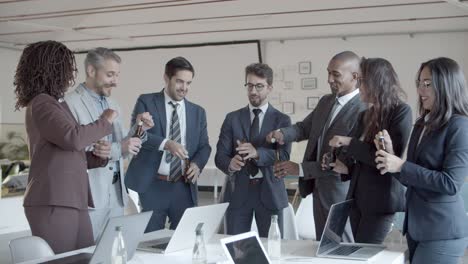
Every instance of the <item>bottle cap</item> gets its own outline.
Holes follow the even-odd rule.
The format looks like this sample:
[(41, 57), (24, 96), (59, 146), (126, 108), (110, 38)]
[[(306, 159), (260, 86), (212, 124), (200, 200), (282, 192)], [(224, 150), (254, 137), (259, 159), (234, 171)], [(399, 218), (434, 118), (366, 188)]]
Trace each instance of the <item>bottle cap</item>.
[(201, 235), (202, 233), (202, 228), (204, 223), (199, 223), (196, 228), (195, 230), (196, 234), (197, 235)]
[(122, 227), (120, 226), (116, 226), (115, 229), (115, 231), (121, 231), (122, 229)]
[(138, 123), (139, 126), (142, 126), (143, 125), (143, 121), (141, 119)]
[(276, 138), (272, 137), (271, 139), (271, 143), (276, 143)]

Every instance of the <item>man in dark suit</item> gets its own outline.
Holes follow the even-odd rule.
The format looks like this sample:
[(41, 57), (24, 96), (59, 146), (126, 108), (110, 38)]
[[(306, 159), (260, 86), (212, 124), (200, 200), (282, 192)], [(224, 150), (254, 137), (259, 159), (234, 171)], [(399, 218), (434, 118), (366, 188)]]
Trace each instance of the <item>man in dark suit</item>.
[[(138, 114), (148, 111), (154, 118), (154, 126), (147, 131), (147, 141), (143, 143), (139, 154), (133, 158), (129, 165), (125, 182), (129, 189), (138, 191), (143, 211), (154, 211), (145, 232), (163, 229), (168, 216), (171, 230), (176, 228), (186, 208), (197, 206), (197, 180), (209, 157), (211, 150), (208, 140), (206, 114), (203, 108), (188, 101), (185, 97), (192, 82), (194, 74), (194, 69), (190, 62), (181, 56), (172, 59), (166, 64), (164, 78), (166, 85), (162, 92), (156, 93), (144, 94), (139, 97), (135, 106), (132, 117), (132, 126)], [(184, 170), (189, 161), (188, 170)]]
[[(361, 102), (358, 89), (359, 67), (360, 59), (354, 52), (346, 51), (334, 56), (328, 64), (328, 80), (332, 93), (322, 97), (314, 110), (302, 121), (291, 126), (270, 132), (267, 137), (267, 143), (274, 138), (281, 144), (287, 142), (308, 140), (308, 142), (302, 163), (300, 164), (289, 161), (279, 162), (275, 167), (275, 176), (299, 175), (299, 187), (302, 198), (313, 192), (313, 211), (315, 223), (316, 239), (320, 240), (331, 205), (345, 200), (349, 186), (349, 182), (342, 182), (339, 174), (329, 170), (323, 170), (321, 165), (323, 155), (331, 150), (327, 143), (335, 135), (349, 135), (356, 122), (359, 113), (366, 108)], [(343, 238), (346, 241), (352, 241), (352, 235), (348, 225)]]
[(215, 159), (216, 166), (229, 177), (226, 187), (224, 199), (230, 203), (226, 215), (227, 233), (232, 235), (250, 231), (252, 221), (254, 213), (260, 237), (268, 237), (271, 215), (278, 215), (280, 228), (282, 231), (282, 209), (288, 206), (287, 195), (283, 179), (274, 177), (273, 172), (273, 165), (275, 161), (276, 147), (281, 160), (288, 160), (291, 147), (289, 144), (279, 146), (265, 142), (266, 133), (272, 130), (291, 125), (290, 118), (277, 110), (268, 103), (268, 94), (272, 91), (273, 71), (267, 64), (255, 63), (246, 67), (246, 88), (249, 100), (248, 106), (227, 114), (221, 129)]

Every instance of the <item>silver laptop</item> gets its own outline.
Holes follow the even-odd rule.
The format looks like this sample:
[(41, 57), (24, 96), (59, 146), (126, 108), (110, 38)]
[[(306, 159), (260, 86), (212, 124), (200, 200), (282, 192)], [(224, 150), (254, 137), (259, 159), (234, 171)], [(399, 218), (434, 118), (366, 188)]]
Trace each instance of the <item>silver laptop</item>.
[(316, 255), (320, 257), (337, 258), (359, 260), (368, 260), (386, 248), (382, 245), (358, 243), (344, 243), (340, 241), (343, 234), (348, 217), (353, 204), (353, 200), (348, 200), (343, 202), (337, 203), (332, 205), (329, 213)]
[(171, 230), (161, 230), (145, 234), (145, 238), (151, 236), (153, 239), (142, 242), (138, 245), (138, 249), (141, 250), (165, 254), (186, 249), (193, 247), (195, 239), (195, 229), (199, 223), (203, 223), (203, 231), (205, 242), (208, 242), (218, 229), (222, 220), (229, 203), (221, 203), (212, 205), (196, 207), (186, 209), (175, 231)]
[(49, 261), (42, 263), (53, 264), (111, 264), (111, 255), (113, 243), (116, 233), (115, 229), (119, 225), (122, 229), (122, 233), (127, 251), (127, 259), (130, 260), (133, 256), (142, 236), (152, 214), (152, 211), (137, 214), (115, 217), (109, 219), (99, 240), (93, 253), (82, 253)]

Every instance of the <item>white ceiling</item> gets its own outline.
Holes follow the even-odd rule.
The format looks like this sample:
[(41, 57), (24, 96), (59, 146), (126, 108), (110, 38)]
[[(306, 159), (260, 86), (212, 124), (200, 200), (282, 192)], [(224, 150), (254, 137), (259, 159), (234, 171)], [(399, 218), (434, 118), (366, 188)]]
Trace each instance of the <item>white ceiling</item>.
[(27, 0), (0, 0), (0, 47), (22, 49), (26, 44), (42, 40), (52, 39), (60, 41), (76, 51), (89, 49), (98, 46), (114, 48), (132, 48), (136, 47), (174, 45), (251, 40), (289, 39), (325, 37), (344, 37), (366, 35), (436, 32), (468, 31), (468, 0), (448, 0), (442, 1), (420, 0), (158, 0)]

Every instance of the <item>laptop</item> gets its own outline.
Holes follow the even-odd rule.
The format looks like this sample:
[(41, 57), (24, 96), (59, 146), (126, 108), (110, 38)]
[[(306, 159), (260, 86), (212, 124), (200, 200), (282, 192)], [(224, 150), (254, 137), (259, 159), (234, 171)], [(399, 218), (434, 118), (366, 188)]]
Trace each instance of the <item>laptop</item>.
[(117, 226), (122, 226), (122, 233), (127, 251), (127, 259), (130, 260), (134, 254), (138, 243), (139, 243), (142, 236), (152, 214), (152, 211), (131, 215), (115, 217), (109, 219), (99, 240), (96, 245), (95, 249), (93, 253), (82, 253), (48, 261), (42, 263), (53, 264), (111, 264), (111, 255), (113, 243), (116, 234), (115, 230)]
[(220, 240), (224, 251), (228, 259), (230, 264), (269, 264), (271, 263), (267, 254), (256, 232), (248, 232), (242, 234), (236, 235), (226, 238)]
[(385, 249), (385, 245), (357, 243), (344, 243), (340, 241), (343, 234), (348, 217), (354, 201), (352, 199), (346, 201), (334, 204), (331, 207), (329, 213), (316, 255), (319, 257), (336, 258), (358, 260), (366, 261)]
[(165, 254), (191, 248), (193, 247), (195, 239), (195, 229), (199, 223), (203, 223), (203, 233), (205, 242), (208, 242), (218, 229), (222, 220), (229, 203), (221, 203), (212, 205), (195, 207), (186, 209), (175, 231), (166, 229), (153, 232), (157, 234), (155, 239), (142, 242), (138, 245), (138, 250), (148, 251), (158, 253), (163, 253)]

